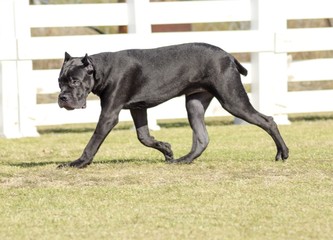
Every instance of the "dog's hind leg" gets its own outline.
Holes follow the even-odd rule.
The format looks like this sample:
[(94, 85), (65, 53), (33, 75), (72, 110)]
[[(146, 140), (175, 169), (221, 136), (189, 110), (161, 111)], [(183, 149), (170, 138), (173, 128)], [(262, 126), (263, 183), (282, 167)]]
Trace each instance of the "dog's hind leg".
[(289, 151), (282, 137), (281, 136), (277, 126), (272, 117), (267, 116), (255, 110), (251, 104), (243, 86), (241, 82), (239, 73), (229, 69), (224, 76), (228, 76), (228, 79), (225, 80), (223, 85), (218, 83), (218, 86), (216, 86), (216, 92), (215, 96), (220, 102), (223, 107), (229, 112), (235, 116), (244, 120), (250, 123), (258, 126), (267, 132), (271, 136), (275, 143), (277, 149), (276, 160), (283, 160), (288, 159)]
[(275, 159), (276, 160), (283, 160), (287, 159), (289, 155), (289, 151), (282, 137), (281, 136), (276, 123), (274, 122), (273, 117), (267, 116), (258, 112), (253, 108), (247, 109), (242, 109), (245, 111), (241, 111), (241, 109), (235, 109), (237, 108), (230, 105), (224, 104), (224, 108), (232, 114), (250, 123), (258, 126), (264, 130), (271, 136), (275, 143), (277, 149), (277, 153)]
[(204, 116), (205, 112), (213, 97), (214, 96), (207, 92), (196, 93), (188, 96), (186, 96), (186, 107), (188, 115), (189, 122), (191, 127), (193, 131), (193, 137), (192, 148), (190, 152), (186, 155), (178, 159), (171, 161), (174, 163), (191, 163), (195, 158), (199, 157), (206, 148), (209, 142), (208, 134), (206, 128), (204, 120)]
[(148, 125), (147, 116), (147, 110), (145, 109), (131, 109), (130, 111), (135, 124), (138, 140), (144, 145), (158, 150), (164, 154), (165, 158), (166, 161), (170, 161), (173, 160), (173, 153), (171, 149), (171, 145), (168, 143), (155, 140), (154, 137), (150, 136)]

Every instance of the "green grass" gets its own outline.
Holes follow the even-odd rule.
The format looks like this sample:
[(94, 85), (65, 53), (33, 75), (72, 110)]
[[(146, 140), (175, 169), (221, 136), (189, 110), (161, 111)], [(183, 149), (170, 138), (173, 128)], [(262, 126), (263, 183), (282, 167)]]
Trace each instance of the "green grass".
[[(170, 165), (164, 163), (162, 155), (141, 145), (137, 140), (134, 131), (128, 129), (131, 124), (123, 124), (111, 133), (96, 156), (93, 164), (85, 169), (56, 169), (57, 164), (79, 157), (92, 132), (95, 125), (46, 127), (40, 128), (41, 138), (10, 139), (0, 139), (0, 218), (2, 223), (0, 227), (0, 239), (203, 239), (333, 239), (333, 118), (307, 118), (303, 121), (296, 116), (297, 121), (288, 126), (281, 126), (280, 129), (290, 149), (290, 159), (284, 163), (274, 161), (275, 147), (269, 136), (257, 127), (251, 126), (218, 125), (219, 119), (208, 120), (210, 143), (205, 153), (191, 165)], [(172, 145), (176, 158), (190, 150), (191, 138), (191, 130), (184, 121), (176, 126), (174, 122), (163, 122), (161, 131), (152, 133), (158, 139), (169, 141)]]

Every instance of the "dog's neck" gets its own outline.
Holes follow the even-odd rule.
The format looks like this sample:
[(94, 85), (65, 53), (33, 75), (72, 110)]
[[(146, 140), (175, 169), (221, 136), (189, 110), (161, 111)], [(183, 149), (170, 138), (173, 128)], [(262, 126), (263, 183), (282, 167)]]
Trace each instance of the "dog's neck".
[[(94, 82), (95, 80), (94, 86), (92, 90), (93, 93), (99, 96), (101, 96), (109, 83), (108, 84), (108, 79), (111, 72), (112, 64), (112, 53), (99, 53), (101, 54), (97, 54), (89, 56), (90, 59), (92, 63), (94, 70), (93, 77), (94, 75)], [(109, 63), (106, 65), (109, 67), (105, 67), (105, 63)]]

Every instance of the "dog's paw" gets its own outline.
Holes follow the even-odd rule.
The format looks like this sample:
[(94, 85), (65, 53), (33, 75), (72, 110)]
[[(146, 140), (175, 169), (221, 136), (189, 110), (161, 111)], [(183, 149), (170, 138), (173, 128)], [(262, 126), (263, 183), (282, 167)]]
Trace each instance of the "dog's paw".
[(80, 168), (84, 168), (88, 166), (89, 164), (90, 166), (91, 161), (87, 161), (79, 159), (74, 161), (70, 163), (69, 162), (70, 167)]
[(173, 150), (172, 152), (171, 145), (169, 143), (165, 142), (159, 142), (159, 147), (163, 150), (161, 150), (164, 155), (165, 159), (165, 161), (172, 161), (174, 159)]
[(167, 163), (174, 164), (191, 164), (193, 161), (194, 160), (187, 157), (182, 157), (178, 159), (173, 159), (169, 161), (167, 161)]
[(170, 161), (174, 160), (174, 156), (172, 151), (170, 148), (170, 150), (164, 153), (164, 156), (166, 161)]
[(277, 161), (281, 160), (285, 161), (289, 156), (289, 151), (287, 148), (285, 151), (281, 150), (278, 151), (275, 159)]
[(79, 159), (77, 160), (76, 160), (72, 162), (62, 164), (58, 165), (57, 169), (58, 168), (59, 169), (71, 167), (74, 168), (84, 168), (88, 166), (91, 162), (84, 161), (84, 160)]
[(168, 154), (163, 155), (165, 156), (165, 160), (166, 162), (170, 162), (174, 160), (172, 152), (170, 155)]

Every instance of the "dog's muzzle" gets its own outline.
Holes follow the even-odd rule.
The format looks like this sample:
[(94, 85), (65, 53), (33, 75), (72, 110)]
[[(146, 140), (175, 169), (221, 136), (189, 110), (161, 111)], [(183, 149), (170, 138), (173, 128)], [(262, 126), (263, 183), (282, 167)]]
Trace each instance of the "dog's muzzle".
[(67, 95), (62, 95), (61, 93), (58, 98), (58, 104), (60, 108), (65, 108), (67, 110), (82, 109), (86, 108), (86, 102), (82, 103), (83, 104), (75, 103), (75, 105)]

